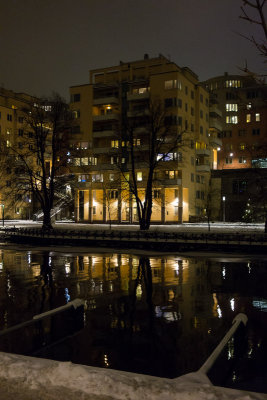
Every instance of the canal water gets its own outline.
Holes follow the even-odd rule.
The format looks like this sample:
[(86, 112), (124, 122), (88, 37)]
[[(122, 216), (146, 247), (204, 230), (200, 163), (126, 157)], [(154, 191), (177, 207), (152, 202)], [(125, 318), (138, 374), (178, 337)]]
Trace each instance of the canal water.
[(24, 247), (17, 249), (2, 247), (0, 251), (0, 333), (15, 325), (31, 320), (33, 316), (63, 305), (77, 298), (85, 299), (86, 308), (79, 321), (63, 315), (48, 323), (41, 323), (0, 337), (0, 350), (100, 367), (129, 371), (157, 376), (173, 378), (199, 369), (230, 327), (236, 314), (242, 312), (248, 316), (248, 324), (230, 342), (210, 374), (213, 383), (224, 386), (267, 392), (266, 382), (267, 374), (267, 341), (266, 337), (267, 321), (267, 258), (201, 254), (188, 256), (176, 254), (147, 255), (134, 253), (102, 252), (65, 248), (32, 249)]

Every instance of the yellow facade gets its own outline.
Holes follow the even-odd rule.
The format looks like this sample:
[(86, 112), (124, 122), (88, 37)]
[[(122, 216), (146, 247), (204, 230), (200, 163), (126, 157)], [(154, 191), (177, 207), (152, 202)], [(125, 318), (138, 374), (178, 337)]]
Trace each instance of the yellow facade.
[[(203, 217), (205, 213), (210, 176), (210, 171), (216, 162), (216, 147), (210, 139), (209, 124), (209, 100), (207, 91), (199, 82), (197, 76), (188, 68), (181, 68), (161, 55), (151, 59), (146, 55), (143, 60), (120, 64), (116, 66), (90, 71), (90, 82), (84, 85), (70, 87), (72, 109), (77, 123), (71, 138), (70, 164), (73, 172), (77, 177), (76, 198), (75, 205), (77, 221), (98, 222), (138, 223), (138, 219), (135, 201), (127, 188), (127, 175), (130, 167), (126, 156), (124, 172), (118, 169), (116, 162), (124, 160), (125, 144), (121, 135), (122, 121), (138, 117), (140, 121), (149, 114), (149, 105), (158, 103), (163, 106), (167, 118), (172, 121), (172, 135), (182, 135), (182, 143), (171, 153), (172, 157), (158, 164), (154, 181), (153, 196), (152, 223), (177, 223)], [(140, 199), (144, 198), (145, 183), (148, 172), (146, 162), (148, 158), (149, 146), (145, 128), (140, 122), (134, 131), (134, 153), (136, 161), (136, 174)]]
[[(14, 185), (14, 172), (18, 178), (18, 174), (14, 168), (14, 159), (9, 157), (8, 148), (19, 149), (22, 141), (22, 137), (26, 135), (22, 110), (34, 99), (30, 96), (23, 93), (17, 93), (0, 87), (0, 147), (1, 151), (0, 162), (0, 201), (1, 207), (0, 214), (0, 218), (10, 219), (23, 218), (31, 218), (31, 197), (24, 191), (20, 193)], [(19, 169), (20, 166), (18, 161), (17, 169)]]

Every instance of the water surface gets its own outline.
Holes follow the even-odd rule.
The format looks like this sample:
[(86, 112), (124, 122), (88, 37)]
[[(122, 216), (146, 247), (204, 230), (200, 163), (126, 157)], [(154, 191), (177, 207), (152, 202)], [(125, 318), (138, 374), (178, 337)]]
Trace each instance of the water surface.
[[(0, 331), (30, 319), (35, 315), (63, 305), (77, 297), (86, 300), (87, 308), (83, 316), (84, 328), (70, 333), (65, 341), (57, 340), (57, 344), (48, 346), (44, 338), (41, 349), (33, 355), (78, 363), (173, 378), (198, 369), (203, 363), (230, 327), (234, 316), (240, 312), (246, 313), (249, 319), (248, 326), (229, 342), (220, 362), (211, 375), (214, 383), (253, 390), (263, 390), (267, 374), (266, 359), (267, 295), (266, 284), (267, 260), (253, 257), (242, 258), (223, 256), (211, 257), (207, 255), (200, 256), (158, 255), (147, 256), (114, 252), (79, 252), (69, 248), (58, 251), (54, 249), (35, 250), (22, 247), (18, 250), (3, 247), (0, 251)], [(6, 338), (0, 337), (0, 350), (15, 351), (25, 354), (32, 354), (26, 343), (32, 340), (27, 331), (24, 344), (18, 351), (17, 344), (22, 335), (9, 335), (9, 344)], [(56, 337), (64, 326), (74, 324), (70, 319), (62, 320), (34, 327), (45, 338), (49, 329)]]

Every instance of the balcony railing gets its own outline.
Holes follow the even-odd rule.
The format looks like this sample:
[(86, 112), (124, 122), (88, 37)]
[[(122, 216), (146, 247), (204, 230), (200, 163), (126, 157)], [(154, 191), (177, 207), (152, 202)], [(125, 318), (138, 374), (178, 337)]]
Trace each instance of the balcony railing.
[(111, 97), (106, 97), (94, 99), (93, 102), (94, 105), (113, 104), (117, 104), (119, 103), (119, 99), (118, 98), (114, 96), (109, 96)]
[(149, 92), (144, 92), (146, 93), (139, 93), (141, 94), (134, 93), (136, 94), (127, 93), (127, 99), (128, 101), (137, 100), (141, 100), (148, 99), (149, 97)]
[(163, 185), (164, 186), (181, 186), (182, 184), (182, 180), (181, 178), (177, 178), (173, 179), (169, 178), (170, 179), (166, 178), (168, 179), (159, 180), (158, 183)]
[(211, 146), (218, 148), (216, 147), (222, 147), (222, 140), (219, 138), (218, 138), (217, 134), (211, 134), (209, 139)]
[(108, 114), (98, 115), (94, 115), (93, 117), (93, 121), (97, 122), (98, 121), (116, 120), (119, 120), (119, 114), (113, 113), (106, 113)]
[(93, 131), (93, 138), (97, 138), (110, 137), (115, 137), (116, 135), (114, 131), (112, 130), (104, 130), (102, 131)]
[(210, 117), (209, 120), (209, 124), (210, 128), (214, 128), (218, 130), (218, 131), (222, 131), (222, 126), (220, 122), (217, 118)]
[(210, 156), (211, 153), (209, 149), (196, 149), (196, 154), (199, 155), (206, 156)]
[(211, 113), (212, 114), (213, 114), (217, 116), (222, 117), (222, 113), (220, 109), (215, 105), (211, 105), (209, 109), (210, 115), (212, 117)]
[(210, 166), (207, 164), (198, 164), (200, 165), (196, 165), (196, 172), (210, 172)]

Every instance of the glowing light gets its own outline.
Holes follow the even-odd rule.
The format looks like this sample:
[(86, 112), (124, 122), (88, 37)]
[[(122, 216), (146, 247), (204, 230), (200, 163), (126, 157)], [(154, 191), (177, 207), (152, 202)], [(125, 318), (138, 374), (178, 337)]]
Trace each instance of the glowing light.
[(104, 354), (104, 363), (106, 367), (110, 367), (108, 366), (110, 365), (108, 361), (108, 357), (107, 354)]
[(136, 295), (138, 299), (140, 299), (142, 295), (142, 288), (140, 283), (137, 287), (136, 291)]
[(251, 267), (250, 262), (247, 263), (248, 272), (250, 275), (251, 271)]
[(68, 303), (70, 301), (70, 297), (69, 293), (68, 288), (65, 288), (65, 294), (66, 302)]
[(233, 297), (230, 301), (230, 305), (233, 312), (235, 309), (235, 301)]
[(217, 310), (218, 318), (222, 318), (222, 312), (219, 305), (217, 305)]
[(225, 280), (226, 274), (226, 269), (224, 266), (222, 270), (222, 275)]
[(65, 269), (66, 275), (70, 274), (71, 270), (69, 261), (68, 263), (65, 263)]

